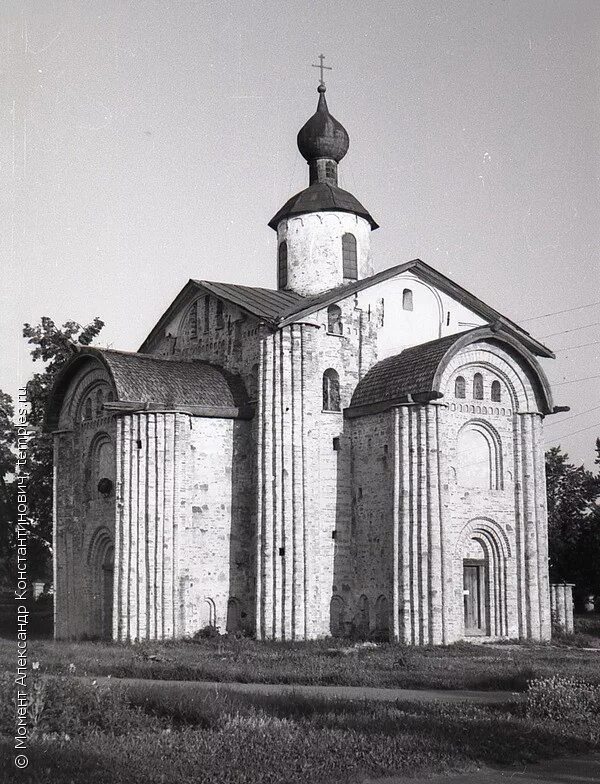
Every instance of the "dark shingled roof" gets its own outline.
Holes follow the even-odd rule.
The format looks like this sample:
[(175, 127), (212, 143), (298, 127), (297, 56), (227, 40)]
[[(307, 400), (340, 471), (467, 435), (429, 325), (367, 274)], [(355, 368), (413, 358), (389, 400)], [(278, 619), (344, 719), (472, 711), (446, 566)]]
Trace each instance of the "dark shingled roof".
[(351, 407), (368, 405), (388, 400), (395, 400), (432, 391), (434, 377), (440, 363), (446, 352), (462, 335), (453, 334), (439, 339), (405, 349), (400, 354), (389, 357), (375, 364), (358, 384), (351, 401)]
[(317, 182), (290, 198), (271, 220), (268, 225), (275, 230), (281, 220), (293, 216), (316, 212), (331, 211), (337, 211), (353, 213), (367, 220), (370, 224), (373, 230), (378, 228), (378, 225), (367, 210), (363, 206), (352, 194), (332, 184), (323, 182)]
[(309, 299), (295, 292), (262, 288), (200, 280), (193, 280), (194, 283), (205, 288), (216, 296), (231, 302), (261, 318), (274, 321), (281, 317), (282, 313), (294, 312), (305, 304)]
[(225, 416), (234, 416), (248, 408), (247, 394), (242, 380), (223, 369), (198, 360), (180, 361), (144, 354), (87, 347), (78, 352), (61, 371), (52, 390), (46, 416), (46, 427), (54, 430), (57, 426), (63, 400), (73, 377), (83, 364), (98, 361), (105, 367), (114, 384), (117, 401), (147, 404), (173, 409), (190, 407), (210, 412), (211, 408)]
[(440, 386), (442, 375), (450, 360), (456, 352), (475, 342), (484, 341), (500, 345), (528, 368), (540, 408), (543, 413), (552, 413), (554, 409), (548, 380), (535, 358), (515, 336), (499, 327), (482, 326), (463, 332), (450, 335), (405, 349), (399, 354), (387, 358), (375, 364), (358, 384), (353, 395), (350, 406), (345, 411), (346, 416), (353, 417), (392, 406), (404, 402), (424, 402), (442, 397)]

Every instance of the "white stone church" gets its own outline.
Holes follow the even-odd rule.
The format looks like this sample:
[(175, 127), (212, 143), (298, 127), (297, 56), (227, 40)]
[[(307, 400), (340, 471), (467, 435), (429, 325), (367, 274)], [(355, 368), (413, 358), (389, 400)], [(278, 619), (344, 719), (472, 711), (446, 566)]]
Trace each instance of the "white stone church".
[(299, 640), (348, 635), (396, 640), (409, 644), (444, 644), (468, 637), (548, 639), (551, 625), (548, 575), (543, 420), (554, 411), (549, 384), (536, 358), (554, 354), (522, 328), (424, 262), (415, 259), (374, 274), (369, 240), (378, 223), (354, 196), (338, 187), (337, 169), (350, 144), (346, 130), (330, 115), (321, 83), (317, 111), (298, 133), (298, 149), (309, 165), (309, 187), (292, 197), (268, 223), (276, 233), (277, 290), (190, 279), (135, 353), (83, 347), (58, 377), (46, 417), (55, 442), (55, 633), (58, 638), (104, 637), (126, 641), (187, 637), (208, 626), (267, 639)]

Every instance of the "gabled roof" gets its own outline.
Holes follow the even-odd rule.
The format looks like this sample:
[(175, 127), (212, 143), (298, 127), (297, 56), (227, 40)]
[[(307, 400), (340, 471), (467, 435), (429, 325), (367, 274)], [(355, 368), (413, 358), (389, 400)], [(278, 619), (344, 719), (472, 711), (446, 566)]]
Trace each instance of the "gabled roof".
[(81, 349), (65, 366), (57, 377), (50, 397), (46, 415), (46, 429), (56, 429), (65, 394), (75, 374), (87, 363), (98, 361), (103, 365), (114, 385), (116, 397), (115, 405), (109, 404), (109, 408), (119, 408), (118, 404), (129, 404), (128, 409), (137, 410), (157, 407), (189, 411), (198, 415), (232, 418), (250, 416), (247, 394), (242, 380), (223, 369), (198, 360), (180, 361), (144, 354), (87, 347)]
[(408, 271), (448, 294), (492, 324), (496, 324), (518, 337), (530, 351), (540, 356), (554, 358), (553, 352), (534, 338), (529, 333), (456, 283), (419, 259), (415, 259), (389, 268), (364, 279), (339, 286), (312, 297), (307, 297), (291, 292), (199, 280), (190, 280), (161, 318), (139, 350), (146, 351), (150, 342), (168, 323), (175, 315), (182, 303), (191, 298), (197, 290), (207, 291), (238, 306), (247, 312), (263, 320), (274, 330), (311, 315), (318, 310), (386, 280)]
[(350, 193), (330, 183), (324, 182), (315, 182), (307, 188), (291, 197), (267, 224), (276, 231), (280, 221), (286, 218), (309, 213), (333, 211), (349, 212), (367, 220), (374, 231), (379, 227), (365, 207)]
[(422, 402), (443, 397), (440, 387), (442, 375), (452, 357), (464, 347), (478, 341), (486, 341), (500, 344), (520, 357), (530, 369), (539, 405), (543, 413), (548, 414), (554, 411), (549, 383), (543, 371), (531, 353), (508, 332), (487, 327), (479, 327), (468, 331), (447, 336), (408, 348), (396, 355), (384, 359), (374, 365), (357, 385), (349, 407), (345, 411), (346, 416), (351, 418), (407, 402)]

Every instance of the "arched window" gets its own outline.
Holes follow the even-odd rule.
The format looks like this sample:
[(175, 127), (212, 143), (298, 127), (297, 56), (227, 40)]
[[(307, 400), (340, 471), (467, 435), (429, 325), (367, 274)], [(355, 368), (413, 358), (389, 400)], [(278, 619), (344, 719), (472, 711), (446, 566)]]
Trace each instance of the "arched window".
[(224, 312), (223, 301), (217, 299), (216, 308), (216, 328), (220, 329), (224, 327)]
[(97, 417), (102, 416), (103, 410), (102, 412), (103, 406), (104, 398), (102, 390), (98, 390), (96, 394), (96, 407), (95, 412)]
[(188, 325), (189, 337), (193, 339), (197, 338), (197, 302), (194, 302), (191, 307), (189, 312), (188, 321)]
[(473, 380), (473, 398), (479, 400), (483, 400), (483, 377), (481, 373), (475, 373)]
[(112, 391), (109, 390), (107, 393), (106, 398), (106, 402), (111, 402), (114, 400), (114, 396)]
[(204, 298), (204, 332), (208, 332), (210, 327), (210, 295), (206, 294)]
[(93, 415), (92, 406), (92, 400), (89, 396), (85, 402), (84, 413), (84, 419), (87, 420), (91, 420)]
[(457, 376), (455, 383), (455, 397), (464, 399), (466, 396), (466, 387), (465, 378), (461, 376)]
[(491, 387), (491, 400), (494, 402), (501, 402), (501, 386), (499, 380), (493, 380)]
[(278, 250), (278, 288), (282, 289), (286, 287), (288, 282), (288, 257), (287, 242), (284, 241), (280, 243)]
[(409, 311), (413, 311), (413, 293), (411, 289), (407, 288), (403, 290), (402, 302), (402, 306), (403, 310)]
[(355, 236), (350, 233), (345, 233), (342, 237), (343, 279), (357, 280), (358, 276), (357, 269), (357, 244)]
[(330, 334), (341, 335), (343, 334), (343, 329), (341, 317), (341, 310), (339, 306), (335, 305), (329, 306), (327, 311), (328, 325), (328, 331)]
[(339, 377), (337, 372), (333, 369), (329, 368), (323, 373), (323, 410), (328, 411), (340, 411), (340, 396)]

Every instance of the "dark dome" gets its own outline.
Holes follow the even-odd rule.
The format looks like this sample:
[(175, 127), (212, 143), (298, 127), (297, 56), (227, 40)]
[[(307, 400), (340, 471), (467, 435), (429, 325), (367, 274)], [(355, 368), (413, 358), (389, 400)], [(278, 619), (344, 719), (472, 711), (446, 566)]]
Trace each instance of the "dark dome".
[(318, 88), (319, 96), (317, 110), (314, 115), (310, 118), (298, 133), (297, 142), (300, 153), (308, 162), (320, 158), (328, 158), (338, 162), (345, 156), (349, 147), (349, 136), (345, 129), (329, 112), (325, 96), (325, 86), (320, 84)]
[(326, 183), (314, 183), (306, 189), (290, 198), (285, 204), (267, 224), (276, 231), (281, 220), (291, 217), (308, 213), (332, 211), (347, 212), (358, 215), (369, 222), (373, 230), (378, 228), (378, 225), (363, 205), (350, 193), (336, 186)]

